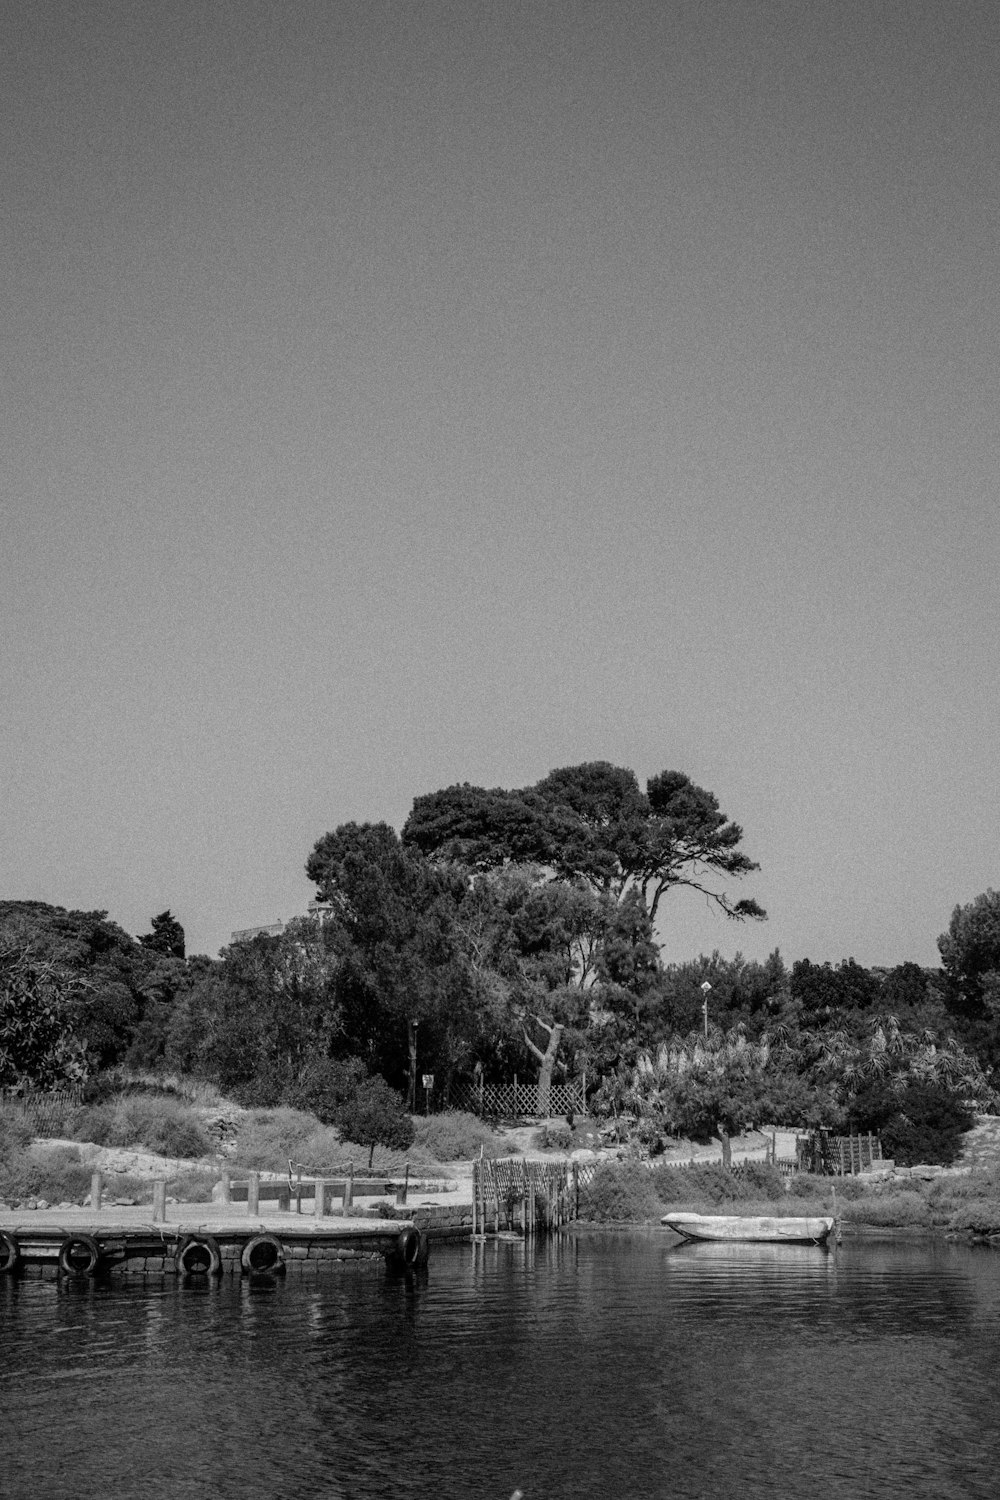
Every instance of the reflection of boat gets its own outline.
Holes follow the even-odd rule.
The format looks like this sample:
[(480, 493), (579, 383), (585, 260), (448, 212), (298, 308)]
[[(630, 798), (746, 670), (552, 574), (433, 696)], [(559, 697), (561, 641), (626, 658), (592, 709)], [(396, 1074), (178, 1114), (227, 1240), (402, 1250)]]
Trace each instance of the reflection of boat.
[(661, 1223), (690, 1240), (719, 1241), (750, 1243), (820, 1244), (826, 1241), (834, 1227), (834, 1219), (830, 1217), (815, 1217), (713, 1216), (688, 1213), (668, 1213), (662, 1217)]

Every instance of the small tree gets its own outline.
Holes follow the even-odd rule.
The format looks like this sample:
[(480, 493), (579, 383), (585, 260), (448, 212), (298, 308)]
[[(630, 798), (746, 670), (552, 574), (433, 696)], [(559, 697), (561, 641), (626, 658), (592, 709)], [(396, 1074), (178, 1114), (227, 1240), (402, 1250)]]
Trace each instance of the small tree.
[(77, 1033), (82, 999), (90, 987), (52, 962), (40, 960), (26, 949), (8, 948), (0, 951), (0, 1086), (55, 1088), (60, 1084), (84, 1081), (89, 1068), (85, 1046)]
[(413, 1142), (415, 1131), (412, 1119), (406, 1111), (402, 1097), (391, 1088), (381, 1076), (374, 1076), (361, 1083), (352, 1096), (338, 1111), (335, 1124), (344, 1137), (370, 1147), (368, 1167), (372, 1166), (375, 1146), (379, 1144), (393, 1150), (406, 1150)]

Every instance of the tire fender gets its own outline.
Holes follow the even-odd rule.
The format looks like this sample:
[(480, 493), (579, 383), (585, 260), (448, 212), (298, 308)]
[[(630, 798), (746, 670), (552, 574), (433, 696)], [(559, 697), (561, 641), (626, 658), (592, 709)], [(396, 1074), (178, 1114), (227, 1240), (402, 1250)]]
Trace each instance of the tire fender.
[(198, 1235), (188, 1235), (177, 1250), (175, 1261), (177, 1272), (182, 1275), (202, 1275), (215, 1276), (221, 1273), (222, 1265), (221, 1250), (215, 1237)]
[(90, 1235), (83, 1233), (77, 1233), (66, 1236), (61, 1243), (58, 1255), (59, 1270), (65, 1275), (94, 1275), (98, 1269), (101, 1253), (97, 1241)]
[(0, 1274), (13, 1273), (18, 1266), (21, 1256), (20, 1248), (16, 1236), (12, 1233), (0, 1230)]
[(421, 1244), (421, 1234), (415, 1227), (409, 1227), (401, 1231), (396, 1241), (395, 1258), (405, 1269), (411, 1269), (416, 1266), (420, 1258)]
[(283, 1274), (286, 1269), (284, 1250), (282, 1243), (276, 1236), (269, 1234), (260, 1234), (250, 1239), (243, 1248), (241, 1255), (241, 1266), (245, 1274)]

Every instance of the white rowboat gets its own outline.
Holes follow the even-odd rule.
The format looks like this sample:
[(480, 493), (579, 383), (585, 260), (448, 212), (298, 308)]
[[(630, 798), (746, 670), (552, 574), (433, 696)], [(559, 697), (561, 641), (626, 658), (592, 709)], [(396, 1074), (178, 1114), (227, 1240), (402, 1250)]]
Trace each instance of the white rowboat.
[(833, 1230), (835, 1221), (832, 1217), (784, 1217), (704, 1215), (688, 1213), (668, 1213), (662, 1217), (661, 1223), (689, 1240), (753, 1243), (820, 1244), (825, 1242)]

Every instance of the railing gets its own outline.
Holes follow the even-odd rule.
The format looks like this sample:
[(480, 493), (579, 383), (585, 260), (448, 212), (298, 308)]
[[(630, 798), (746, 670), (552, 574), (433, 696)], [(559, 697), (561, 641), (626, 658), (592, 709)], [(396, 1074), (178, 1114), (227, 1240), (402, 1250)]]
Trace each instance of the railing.
[(550, 1085), (545, 1098), (545, 1093), (536, 1082), (528, 1084), (521, 1083), (515, 1078), (511, 1084), (470, 1086), (451, 1091), (451, 1102), (454, 1107), (490, 1118), (545, 1118), (570, 1114), (581, 1115), (585, 1113), (585, 1089), (582, 1081)]

